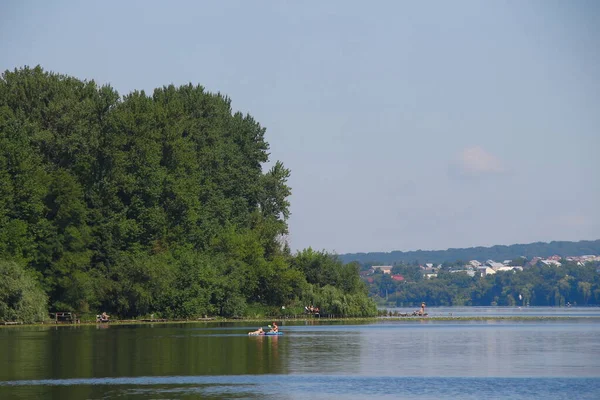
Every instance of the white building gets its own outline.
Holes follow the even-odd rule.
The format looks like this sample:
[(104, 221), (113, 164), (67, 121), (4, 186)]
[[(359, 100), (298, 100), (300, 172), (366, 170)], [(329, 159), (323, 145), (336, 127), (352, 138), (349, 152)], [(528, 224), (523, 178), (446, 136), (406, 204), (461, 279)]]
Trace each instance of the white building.
[(496, 273), (497, 272), (493, 269), (489, 267), (485, 266), (482, 266), (478, 268), (478, 272), (480, 273), (482, 277), (484, 277), (488, 275), (492, 275)]
[(551, 265), (556, 266), (558, 267), (562, 265), (559, 261), (550, 259), (547, 259), (543, 260), (539, 260), (546, 265), (551, 266)]
[(503, 267), (504, 265), (503, 263), (499, 263), (492, 260), (487, 260), (485, 264), (486, 265), (490, 267), (494, 270), (496, 270), (499, 268)]
[(496, 272), (505, 271), (514, 271), (515, 269), (515, 267), (513, 266), (504, 266), (497, 269), (496, 268)]
[(461, 270), (453, 270), (449, 272), (454, 273), (460, 273), (458, 272), (466, 273), (468, 276), (473, 277), (475, 276), (475, 271), (472, 269), (466, 270), (468, 269), (465, 269)]
[(391, 269), (392, 271), (393, 266), (372, 266), (373, 271), (377, 271), (379, 270), (383, 272), (385, 274), (391, 274)]

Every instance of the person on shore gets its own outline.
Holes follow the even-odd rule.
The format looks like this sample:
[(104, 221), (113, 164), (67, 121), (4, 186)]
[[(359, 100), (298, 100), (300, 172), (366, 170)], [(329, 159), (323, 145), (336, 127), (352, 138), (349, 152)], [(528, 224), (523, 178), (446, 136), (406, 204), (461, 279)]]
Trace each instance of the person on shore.
[(97, 315), (97, 322), (109, 322), (109, 320), (110, 316), (105, 312), (104, 311), (101, 315)]
[(422, 302), (421, 304), (421, 308), (419, 312), (419, 315), (422, 316), (426, 315), (425, 310), (425, 306), (426, 306), (425, 302)]

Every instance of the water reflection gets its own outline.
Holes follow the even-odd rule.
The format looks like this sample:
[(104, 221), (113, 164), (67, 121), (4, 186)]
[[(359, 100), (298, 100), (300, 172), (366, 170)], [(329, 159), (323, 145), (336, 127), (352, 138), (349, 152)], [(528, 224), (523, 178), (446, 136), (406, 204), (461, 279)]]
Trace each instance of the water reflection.
[(276, 399), (281, 400), (355, 399), (388, 399), (407, 398), (430, 399), (521, 399), (542, 398), (546, 400), (557, 400), (575, 396), (579, 400), (596, 400), (600, 389), (600, 379), (596, 378), (444, 378), (430, 379), (410, 377), (399, 378), (381, 377), (307, 375), (245, 375), (239, 376), (191, 377), (152, 377), (69, 380), (25, 382), (22, 386), (7, 386), (0, 383), (0, 396), (8, 395), (12, 398), (102, 399), (113, 398), (140, 399)]
[[(374, 323), (348, 324), (315, 320), (287, 323), (281, 328), (285, 336), (246, 336), (247, 332), (256, 329), (245, 323), (118, 326), (38, 327), (0, 329), (0, 393), (26, 398), (36, 397), (40, 392), (61, 398), (98, 398), (98, 394), (112, 391), (125, 398), (151, 396), (158, 398), (197, 396), (204, 398), (213, 396), (253, 398), (284, 397), (261, 386), (268, 385), (281, 389), (284, 381), (293, 386), (283, 390), (312, 391), (319, 381), (330, 386), (346, 378), (347, 386), (331, 394), (332, 398), (343, 391), (344, 397), (360, 392), (354, 385), (373, 386), (376, 380), (426, 380), (420, 383), (456, 378), (476, 379), (472, 384), (487, 387), (480, 379), (518, 378), (567, 379), (573, 385), (580, 385), (572, 379), (592, 378), (591, 384), (600, 386), (600, 319), (583, 319), (540, 321), (437, 321), (429, 319), (383, 320)], [(385, 388), (379, 395), (390, 394)]]
[[(514, 306), (516, 307), (500, 306), (493, 307), (487, 306), (478, 307), (470, 306), (468, 307), (428, 307), (427, 311), (430, 317), (517, 317), (521, 316), (538, 317), (546, 316), (549, 317), (600, 317), (600, 307), (526, 307)], [(415, 311), (415, 307), (395, 307), (393, 308), (386, 308), (387, 311), (399, 314), (410, 314)]]

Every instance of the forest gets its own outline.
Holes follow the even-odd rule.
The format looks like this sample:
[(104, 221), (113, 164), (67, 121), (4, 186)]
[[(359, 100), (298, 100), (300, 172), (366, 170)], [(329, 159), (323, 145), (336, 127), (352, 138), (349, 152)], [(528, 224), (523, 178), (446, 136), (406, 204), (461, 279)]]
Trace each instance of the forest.
[(441, 263), (459, 260), (486, 260), (490, 259), (498, 261), (511, 260), (521, 257), (531, 258), (536, 257), (549, 257), (555, 255), (566, 256), (596, 255), (600, 254), (600, 239), (591, 241), (553, 241), (548, 243), (540, 242), (526, 244), (498, 245), (487, 247), (453, 248), (445, 250), (428, 250), (380, 252), (362, 253), (349, 253), (340, 255), (341, 260), (346, 263), (356, 261), (362, 264), (381, 265), (392, 265), (396, 263)]
[(149, 94), (139, 90), (122, 96), (110, 86), (46, 71), (39, 66), (3, 72), (0, 84), (0, 320), (31, 322), (47, 320), (49, 312), (70, 311), (82, 314), (104, 312), (127, 319), (153, 314), (166, 318), (183, 319), (207, 316), (242, 317), (300, 312), (310, 303), (327, 313), (342, 316), (373, 316), (377, 311), (355, 263), (344, 264), (337, 256), (308, 248), (292, 254), (287, 243), (290, 188), (287, 183), (290, 172), (281, 161), (271, 161), (263, 127), (249, 115), (233, 111), (227, 95), (209, 93), (200, 85), (164, 86)]
[[(547, 265), (540, 262), (530, 266), (524, 265), (523, 270), (501, 271), (483, 277), (477, 273), (471, 277), (466, 272), (453, 270), (453, 266), (448, 263), (442, 267), (435, 278), (426, 279), (418, 265), (400, 264), (393, 267), (391, 274), (375, 273), (367, 278), (371, 297), (375, 299), (380, 306), (395, 307), (415, 306), (424, 301), (430, 306), (560, 306), (572, 305), (583, 306), (600, 304), (600, 275), (598, 271), (599, 265), (592, 263), (581, 265), (563, 260), (561, 266)], [(393, 279), (392, 275), (399, 275), (403, 277), (402, 281)]]

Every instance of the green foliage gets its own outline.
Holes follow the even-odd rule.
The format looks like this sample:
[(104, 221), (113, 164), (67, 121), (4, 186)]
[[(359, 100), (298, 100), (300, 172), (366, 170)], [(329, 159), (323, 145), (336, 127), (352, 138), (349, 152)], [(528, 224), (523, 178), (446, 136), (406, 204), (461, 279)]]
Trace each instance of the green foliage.
[[(346, 263), (354, 261), (358, 262), (362, 265), (388, 265), (412, 263), (416, 260), (423, 262), (440, 263), (445, 263), (449, 260), (486, 260), (490, 259), (497, 260), (517, 260), (522, 256), (528, 258), (537, 257), (549, 257), (553, 255), (568, 256), (578, 256), (590, 254), (600, 254), (600, 240), (575, 242), (563, 241), (555, 241), (548, 243), (539, 242), (528, 244), (516, 244), (508, 246), (500, 245), (489, 247), (480, 247), (440, 250), (421, 250), (404, 252), (400, 251), (364, 253), (350, 253), (340, 255), (341, 260)], [(515, 261), (520, 264), (523, 262)]]
[(47, 298), (31, 272), (27, 271), (17, 263), (0, 260), (0, 320), (7, 321), (17, 321), (27, 323), (39, 322), (47, 319)]
[[(314, 287), (318, 295), (328, 284), (342, 306), (335, 308), (346, 315), (372, 313), (374, 304), (368, 301), (355, 264), (346, 266), (330, 255), (308, 251), (292, 257), (284, 239), (288, 229), (290, 187), (286, 184), (291, 172), (278, 160), (264, 173), (263, 166), (270, 161), (264, 128), (250, 116), (232, 112), (230, 99), (220, 94), (207, 93), (202, 86), (164, 86), (149, 95), (139, 90), (122, 97), (109, 86), (27, 67), (2, 74), (0, 85), (0, 257), (27, 266), (48, 295), (52, 311), (106, 311), (125, 318), (155, 313), (172, 318), (192, 318), (206, 315), (245, 316), (249, 304), (277, 311), (284, 305), (297, 305)], [(319, 294), (324, 302), (329, 307), (332, 298)]]
[(596, 270), (596, 266), (589, 264), (582, 266), (564, 261), (561, 267), (543, 265), (527, 267), (522, 271), (505, 271), (483, 277), (476, 275), (472, 278), (464, 272), (456, 272), (440, 271), (437, 278), (395, 282), (387, 275), (375, 274), (370, 277), (369, 290), (372, 297), (379, 300), (382, 305), (394, 304), (398, 306), (414, 306), (425, 300), (429, 306), (458, 306), (462, 305), (483, 306), (497, 305), (502, 306), (522, 306), (528, 304), (534, 306), (563, 306), (568, 303), (576, 305), (600, 304), (600, 275)]
[(393, 267), (391, 272), (394, 274), (398, 274), (403, 276), (406, 280), (416, 282), (414, 281), (419, 281), (423, 279), (423, 274), (421, 268), (417, 265), (407, 265), (401, 264)]
[(292, 259), (292, 266), (303, 273), (306, 277), (308, 286), (301, 298), (306, 305), (312, 305), (318, 307), (322, 313), (346, 317), (353, 316), (373, 316), (377, 314), (376, 304), (368, 297), (366, 285), (359, 278), (359, 267), (358, 263), (343, 264), (337, 256), (329, 254), (323, 251), (315, 251), (309, 248), (299, 252)]

